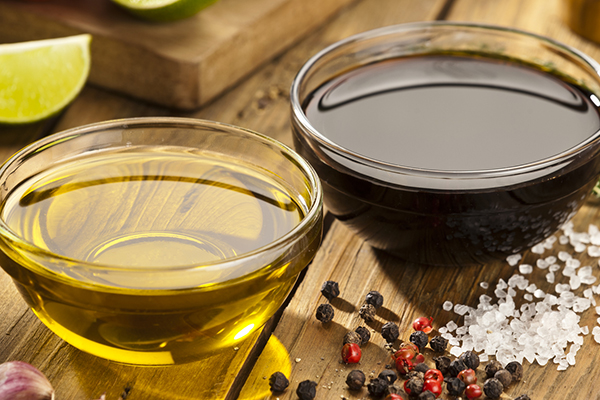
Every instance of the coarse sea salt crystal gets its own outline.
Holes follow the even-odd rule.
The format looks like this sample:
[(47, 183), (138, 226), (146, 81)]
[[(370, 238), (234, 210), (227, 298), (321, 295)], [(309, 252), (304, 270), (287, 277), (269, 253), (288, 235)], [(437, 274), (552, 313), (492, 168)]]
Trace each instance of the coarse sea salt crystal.
[(523, 295), (524, 299), (528, 301), (532, 301), (533, 299), (533, 295), (529, 293)]
[(559, 238), (559, 243), (562, 245), (567, 245), (565, 244), (569, 243), (569, 241), (568, 237), (565, 235), (561, 235)]
[(521, 264), (519, 267), (519, 272), (522, 274), (529, 274), (533, 271), (533, 267), (531, 265), (527, 264)]
[(449, 301), (445, 301), (442, 306), (443, 310), (448, 311), (452, 310), (453, 306), (453, 303)]
[(555, 276), (553, 272), (548, 272), (545, 277), (546, 277), (546, 281), (551, 284), (555, 282)]
[(560, 251), (558, 254), (559, 261), (560, 260), (564, 262), (569, 259), (572, 258), (571, 254), (568, 253), (564, 251)]
[(593, 245), (588, 247), (587, 252), (590, 257), (600, 257), (600, 247), (596, 246), (597, 245)]
[(576, 243), (574, 247), (574, 250), (579, 253), (581, 253), (585, 251), (587, 247), (585, 244), (581, 243)]
[(545, 250), (545, 247), (540, 243), (541, 244), (537, 244), (531, 248), (531, 252), (537, 254), (543, 254)]
[(536, 262), (536, 266), (540, 269), (544, 269), (548, 268), (550, 264), (544, 259), (538, 259)]
[(480, 281), (479, 286), (484, 289), (488, 289), (489, 288), (489, 284), (486, 282), (481, 282)]
[(522, 257), (521, 254), (513, 254), (508, 256), (507, 256), (506, 260), (507, 262), (510, 266), (514, 266), (520, 261)]

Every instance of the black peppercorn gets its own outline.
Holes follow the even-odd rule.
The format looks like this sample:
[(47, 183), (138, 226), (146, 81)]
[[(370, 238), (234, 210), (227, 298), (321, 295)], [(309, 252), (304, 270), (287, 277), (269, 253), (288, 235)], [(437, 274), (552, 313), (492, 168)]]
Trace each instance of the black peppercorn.
[(362, 344), (362, 340), (361, 336), (357, 333), (353, 331), (351, 331), (346, 333), (343, 339), (343, 343), (344, 345), (348, 343), (354, 343), (360, 345)]
[(389, 385), (387, 389), (385, 394), (386, 396), (392, 394), (399, 394), (404, 391), (400, 387), (393, 385)]
[(392, 385), (397, 379), (397, 375), (395, 371), (387, 369), (386, 369), (379, 373), (378, 378), (384, 379), (387, 380), (389, 385)]
[(427, 364), (423, 363), (419, 363), (415, 365), (414, 364), (413, 370), (414, 370), (425, 373), (426, 372), (429, 370), (430, 370), (430, 368)]
[(381, 332), (381, 333), (383, 337), (387, 342), (388, 343), (393, 343), (398, 339), (399, 335), (399, 329), (397, 325), (393, 322), (387, 322), (387, 323), (383, 325)]
[(356, 328), (355, 331), (357, 333), (361, 336), (361, 343), (359, 344), (363, 345), (369, 342), (371, 334), (367, 328), (362, 326), (360, 326)]
[(367, 304), (363, 304), (359, 310), (359, 315), (361, 318), (367, 322), (371, 322), (375, 320), (376, 311), (375, 307), (371, 304), (365, 303)]
[(316, 396), (316, 391), (317, 383), (310, 380), (306, 380), (299, 383), (296, 393), (300, 400), (313, 400)]
[(381, 397), (385, 394), (387, 389), (389, 385), (387, 380), (385, 379), (377, 378), (373, 378), (367, 386), (368, 392), (374, 397)]
[(459, 356), (459, 360), (463, 361), (466, 366), (471, 369), (476, 370), (479, 365), (480, 365), (480, 361), (479, 356), (475, 353), (471, 351), (467, 351), (463, 353)]
[(443, 380), (445, 381), (447, 385), (446, 387), (450, 395), (455, 396), (459, 396), (463, 393), (467, 386), (462, 380), (458, 378), (454, 378), (450, 377)]
[(505, 369), (511, 373), (514, 382), (519, 381), (522, 379), (523, 372), (523, 368), (521, 364), (517, 361), (513, 361), (513, 362), (508, 363), (505, 368)]
[(489, 378), (493, 378), (496, 372), (501, 369), (503, 368), (501, 364), (501, 363), (496, 360), (492, 360), (486, 365), (485, 369), (486, 377)]
[(347, 375), (346, 382), (350, 390), (360, 390), (364, 384), (365, 380), (365, 375), (362, 371), (358, 370), (353, 370)]
[(450, 366), (451, 361), (449, 357), (445, 356), (441, 356), (437, 357), (434, 357), (433, 360), (435, 363), (436, 367), (444, 376), (448, 374), (449, 364)]
[(282, 372), (275, 372), (270, 376), (269, 380), (270, 390), (273, 392), (283, 392), (289, 385), (289, 381)]
[(383, 297), (379, 292), (375, 291), (370, 291), (366, 296), (366, 303), (372, 305), (376, 308), (380, 308), (383, 304)]
[(323, 304), (319, 305), (316, 311), (316, 318), (320, 321), (324, 323), (330, 322), (333, 318), (334, 316), (334, 312), (333, 307), (329, 304)]
[(525, 395), (521, 395), (514, 399), (515, 400), (530, 400), (530, 397), (528, 395), (524, 394)]
[(453, 377), (457, 377), (458, 373), (464, 370), (468, 369), (464, 362), (460, 359), (456, 359), (451, 362), (448, 368), (448, 374)]
[(406, 376), (407, 379), (409, 379), (413, 377), (419, 377), (420, 379), (424, 379), (424, 372), (420, 371), (415, 371), (415, 369), (411, 370)]
[(447, 348), (448, 340), (444, 338), (441, 336), (435, 336), (430, 340), (429, 344), (432, 350), (439, 353), (443, 353), (446, 349)]
[(436, 400), (436, 397), (434, 393), (428, 390), (427, 390), (418, 395), (418, 399), (421, 400)]
[(513, 379), (511, 374), (508, 370), (504, 369), (500, 369), (494, 374), (494, 378), (498, 379), (506, 389), (512, 382)]
[(483, 390), (486, 396), (491, 399), (495, 399), (500, 397), (504, 389), (503, 385), (498, 379), (494, 378), (490, 378), (485, 381), (483, 386)]
[(409, 340), (418, 347), (420, 352), (422, 352), (428, 342), (428, 338), (427, 334), (422, 331), (414, 331), (410, 336)]
[(419, 395), (423, 390), (424, 384), (424, 380), (418, 377), (412, 377), (406, 381), (405, 386), (409, 393), (411, 397), (415, 397)]
[(330, 301), (335, 298), (340, 294), (339, 287), (338, 283), (334, 281), (327, 281), (323, 283), (321, 290), (322, 295), (328, 299)]

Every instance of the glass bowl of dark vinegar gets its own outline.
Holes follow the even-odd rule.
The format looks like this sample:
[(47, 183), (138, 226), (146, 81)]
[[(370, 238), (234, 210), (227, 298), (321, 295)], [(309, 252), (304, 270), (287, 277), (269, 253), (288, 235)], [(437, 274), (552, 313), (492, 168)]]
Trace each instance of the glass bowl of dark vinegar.
[(549, 38), (509, 28), (449, 22), (428, 22), (394, 26), (366, 32), (335, 43), (312, 57), (300, 70), (291, 87), (292, 123), (295, 149), (315, 167), (324, 187), (326, 209), (374, 247), (415, 263), (454, 266), (480, 264), (528, 249), (548, 237), (577, 212), (596, 183), (600, 172), (600, 65), (585, 54)]
[(11, 276), (22, 297), (46, 326), (73, 346), (97, 356), (128, 364), (163, 365), (187, 363), (235, 346), (256, 331), (274, 314), (288, 295), (302, 269), (309, 263), (321, 243), (322, 219), (322, 195), (318, 177), (308, 163), (286, 146), (255, 132), (215, 122), (182, 118), (154, 117), (110, 121), (79, 127), (49, 136), (21, 150), (0, 168), (0, 265)]

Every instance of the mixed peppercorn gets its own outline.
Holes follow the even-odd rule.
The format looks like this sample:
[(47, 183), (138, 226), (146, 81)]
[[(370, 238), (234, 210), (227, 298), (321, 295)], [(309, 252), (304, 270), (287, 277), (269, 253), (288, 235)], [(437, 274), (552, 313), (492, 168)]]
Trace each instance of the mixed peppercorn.
[[(486, 379), (482, 385), (477, 383), (476, 371), (480, 365), (479, 357), (476, 352), (466, 351), (453, 360), (443, 354), (432, 359), (436, 367), (431, 369), (426, 363), (423, 352), (427, 345), (436, 353), (445, 353), (449, 341), (441, 336), (435, 336), (429, 341), (429, 335), (433, 330), (431, 317), (419, 317), (412, 324), (413, 331), (407, 343), (402, 343), (391, 355), (396, 371), (387, 368), (367, 383), (365, 373), (359, 369), (351, 370), (346, 377), (346, 384), (349, 391), (357, 392), (365, 387), (372, 398), (386, 398), (383, 400), (394, 400), (405, 399), (400, 394), (402, 390), (412, 398), (420, 400), (436, 400), (442, 394), (444, 383), (448, 395), (457, 397), (463, 396), (470, 400), (481, 398), (483, 394), (490, 399), (498, 399), (511, 383), (521, 380), (523, 373), (523, 366), (517, 362), (512, 362), (503, 367), (498, 361), (492, 360), (485, 365)], [(362, 325), (351, 331), (347, 332), (342, 339), (341, 361), (346, 364), (358, 364), (362, 356), (361, 347), (370, 341), (371, 331)], [(379, 292), (370, 290), (359, 310), (359, 316), (366, 322), (374, 322), (378, 309), (383, 306), (384, 298)], [(380, 333), (387, 343), (387, 348), (391, 349), (400, 336), (400, 328), (393, 322), (387, 322), (382, 327)], [(296, 394), (300, 400), (313, 400), (316, 395), (317, 382), (306, 380), (298, 384)], [(282, 373), (276, 372), (269, 378), (269, 384), (273, 393), (282, 392), (288, 387), (289, 381)], [(324, 324), (329, 323), (334, 317), (334, 309), (328, 302), (317, 306), (316, 318)], [(338, 283), (332, 281), (327, 281), (322, 285), (321, 292), (329, 302), (340, 295)], [(405, 378), (402, 389), (396, 385), (399, 375)], [(521, 395), (514, 400), (530, 400), (527, 395)]]

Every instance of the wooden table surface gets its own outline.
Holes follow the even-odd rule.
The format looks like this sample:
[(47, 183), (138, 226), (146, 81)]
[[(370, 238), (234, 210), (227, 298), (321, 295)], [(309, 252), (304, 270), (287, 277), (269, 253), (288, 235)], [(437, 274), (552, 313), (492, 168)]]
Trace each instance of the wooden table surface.
[[(258, 333), (245, 341), (240, 347), (198, 362), (176, 367), (130, 367), (90, 356), (67, 344), (47, 329), (34, 315), (20, 298), (6, 274), (0, 273), (0, 361), (23, 360), (35, 365), (46, 374), (56, 390), (58, 400), (95, 399), (106, 393), (106, 400), (117, 400), (126, 386), (132, 388), (126, 399), (295, 399), (297, 383), (308, 378), (317, 382), (317, 399), (367, 399), (367, 390), (352, 394), (345, 387), (345, 377), (351, 368), (339, 362), (342, 336), (360, 323), (357, 311), (369, 289), (379, 290), (385, 298), (385, 306), (371, 326), (376, 331), (385, 321), (395, 321), (401, 328), (401, 339), (408, 340), (411, 321), (418, 316), (433, 316), (436, 329), (453, 320), (460, 324), (460, 317), (441, 308), (444, 300), (474, 306), (480, 294), (493, 292), (493, 284), (501, 278), (507, 279), (516, 271), (503, 261), (479, 267), (455, 269), (415, 266), (375, 252), (338, 222), (328, 217), (323, 245), (312, 264), (303, 274), (287, 305)], [(295, 74), (309, 57), (329, 44), (359, 32), (393, 24), (437, 19), (489, 23), (516, 27), (543, 34), (567, 43), (600, 60), (600, 47), (575, 35), (563, 24), (562, 0), (358, 0), (345, 8), (325, 25), (299, 41), (277, 58), (262, 66), (242, 82), (199, 110), (185, 113), (148, 104), (88, 85), (69, 108), (57, 118), (39, 123), (14, 127), (0, 126), (0, 159), (4, 160), (24, 145), (47, 134), (90, 123), (117, 118), (165, 115), (209, 119), (246, 127), (267, 134), (291, 146), (288, 90)], [(526, 362), (523, 380), (511, 386), (501, 398), (508, 400), (526, 392), (533, 399), (600, 399), (600, 387), (595, 380), (600, 374), (600, 346), (587, 334), (575, 366), (561, 373), (552, 362), (544, 367)], [(370, 343), (364, 347), (360, 369), (375, 376), (391, 361), (381, 335), (375, 332)], [(325, 300), (320, 296), (320, 285), (327, 280), (339, 281), (341, 296), (333, 302), (337, 315), (332, 323), (323, 325), (314, 318), (316, 307)], [(589, 223), (599, 223), (600, 202), (592, 198), (573, 220), (577, 228), (586, 230)], [(280, 370), (290, 377), (291, 387), (282, 394), (270, 396), (267, 377)], [(597, 316), (592, 308), (582, 315), (582, 325), (595, 326)], [(491, 288), (487, 292), (477, 284), (482, 281), (490, 282)], [(543, 275), (530, 277), (543, 287)], [(533, 254), (525, 253), (525, 259), (535, 259)]]

